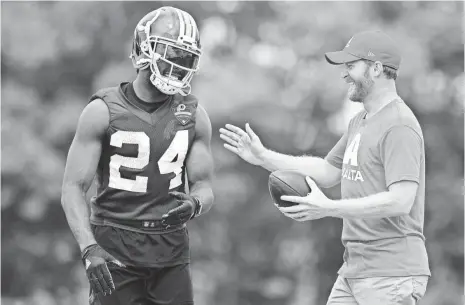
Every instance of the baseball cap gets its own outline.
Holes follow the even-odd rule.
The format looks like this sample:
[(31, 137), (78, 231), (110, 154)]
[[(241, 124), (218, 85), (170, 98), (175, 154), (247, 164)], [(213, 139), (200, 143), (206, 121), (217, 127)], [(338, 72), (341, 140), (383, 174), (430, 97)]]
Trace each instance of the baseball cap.
[(331, 52), (325, 53), (326, 60), (331, 64), (338, 65), (361, 59), (372, 61), (378, 61), (387, 66), (397, 70), (399, 68), (401, 61), (401, 56), (396, 43), (391, 37), (379, 30), (373, 31), (366, 31), (355, 34), (346, 45), (342, 51)]

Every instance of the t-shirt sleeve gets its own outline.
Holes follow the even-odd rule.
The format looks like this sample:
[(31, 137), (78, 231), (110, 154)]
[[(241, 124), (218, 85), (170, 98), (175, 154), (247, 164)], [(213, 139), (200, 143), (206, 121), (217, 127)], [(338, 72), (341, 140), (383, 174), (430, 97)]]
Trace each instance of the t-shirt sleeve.
[(343, 158), (347, 144), (348, 138), (348, 132), (345, 132), (344, 134), (336, 144), (331, 150), (325, 158), (326, 161), (337, 168), (342, 169)]
[(422, 159), (422, 144), (423, 140), (415, 130), (408, 126), (403, 125), (401, 126), (396, 126), (387, 131), (385, 135), (380, 142), (380, 154), (382, 162), (384, 166), (385, 173), (386, 187), (388, 187), (393, 183), (405, 180), (419, 182), (420, 174), (420, 170)]

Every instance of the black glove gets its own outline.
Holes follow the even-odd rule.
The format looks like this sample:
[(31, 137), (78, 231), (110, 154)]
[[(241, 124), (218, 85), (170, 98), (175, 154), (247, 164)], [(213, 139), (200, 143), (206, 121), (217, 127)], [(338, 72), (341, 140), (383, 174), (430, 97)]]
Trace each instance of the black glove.
[(200, 212), (201, 205), (199, 199), (195, 197), (188, 195), (184, 193), (174, 191), (169, 193), (169, 195), (175, 197), (178, 202), (178, 206), (170, 211), (162, 217), (162, 221), (164, 225), (171, 226), (182, 224), (197, 216)]
[(112, 263), (117, 265), (121, 267), (125, 267), (124, 265), (97, 244), (92, 244), (84, 249), (81, 254), (82, 258), (90, 284), (92, 290), (96, 293), (103, 293), (104, 295), (111, 294), (115, 290), (115, 286), (112, 277), (108, 268), (107, 263)]

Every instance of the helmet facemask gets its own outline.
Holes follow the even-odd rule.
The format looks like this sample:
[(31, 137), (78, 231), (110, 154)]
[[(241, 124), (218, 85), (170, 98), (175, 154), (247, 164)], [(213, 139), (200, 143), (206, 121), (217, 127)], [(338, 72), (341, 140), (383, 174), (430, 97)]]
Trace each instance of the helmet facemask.
[(193, 52), (182, 46), (178, 46), (164, 38), (155, 37), (155, 38), (151, 37), (149, 41), (150, 45), (151, 58), (150, 67), (152, 73), (150, 79), (153, 85), (163, 93), (171, 95), (177, 93), (184, 94), (182, 93), (189, 94), (191, 90), (190, 83), (199, 66), (200, 52)]
[[(201, 52), (199, 44), (198, 30), (191, 16), (191, 21), (190, 28), (181, 23), (179, 27), (183, 29), (181, 35), (177, 35), (177, 39), (173, 39), (175, 35), (166, 34), (162, 35), (155, 35), (156, 21), (160, 14), (155, 10), (156, 14), (144, 24), (140, 23), (136, 28), (134, 40), (133, 50), (130, 56), (132, 58), (134, 66), (138, 69), (145, 69), (150, 67), (151, 72), (150, 81), (158, 90), (165, 94), (172, 95), (178, 93), (182, 95), (188, 95), (191, 90), (190, 83), (194, 75), (198, 71)], [(178, 15), (182, 13), (188, 14), (176, 9)]]

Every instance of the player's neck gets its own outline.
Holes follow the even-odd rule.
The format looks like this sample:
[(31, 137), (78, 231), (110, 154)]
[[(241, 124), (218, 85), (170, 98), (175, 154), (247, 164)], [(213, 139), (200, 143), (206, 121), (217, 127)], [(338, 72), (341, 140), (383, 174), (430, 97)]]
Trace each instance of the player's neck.
[(396, 87), (394, 82), (385, 84), (381, 87), (373, 88), (373, 91), (367, 96), (363, 102), (364, 107), (368, 114), (368, 116), (372, 116), (375, 114), (385, 106), (395, 99), (399, 98), (398, 93), (397, 95)]
[(167, 101), (166, 100), (168, 96), (157, 89), (150, 81), (148, 77), (144, 77), (141, 73), (139, 73), (133, 83), (134, 90), (138, 98), (145, 102), (150, 103), (155, 103)]

